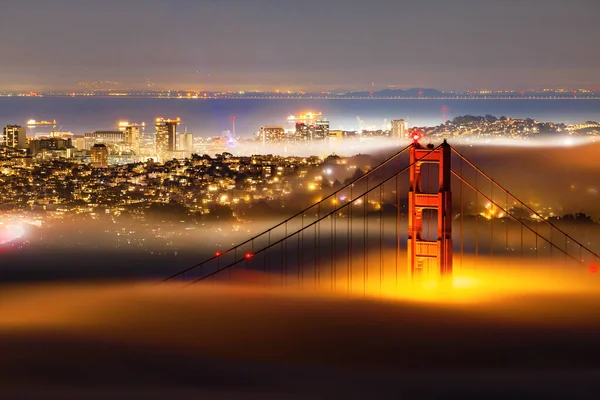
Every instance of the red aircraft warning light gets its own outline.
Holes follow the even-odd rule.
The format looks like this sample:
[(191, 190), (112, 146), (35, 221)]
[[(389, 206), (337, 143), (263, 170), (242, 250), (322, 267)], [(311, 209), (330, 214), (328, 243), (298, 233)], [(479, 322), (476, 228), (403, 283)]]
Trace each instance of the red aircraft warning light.
[(595, 264), (591, 264), (589, 268), (590, 272), (593, 273), (597, 273), (598, 271), (598, 266)]
[(253, 253), (249, 252), (248, 251), (245, 255), (246, 260), (247, 259), (251, 259), (254, 255)]
[(421, 139), (422, 135), (420, 131), (416, 130), (412, 132), (412, 138), (414, 143), (416, 143)]
[(222, 252), (218, 251), (216, 251), (215, 254), (216, 257), (218, 257), (222, 255)]

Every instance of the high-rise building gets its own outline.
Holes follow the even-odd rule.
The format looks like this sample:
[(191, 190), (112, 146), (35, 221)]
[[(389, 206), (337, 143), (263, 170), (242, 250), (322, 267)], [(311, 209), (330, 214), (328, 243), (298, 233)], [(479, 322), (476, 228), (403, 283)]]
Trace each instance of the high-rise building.
[(126, 150), (132, 151), (138, 154), (140, 147), (141, 133), (145, 127), (145, 123), (138, 124), (136, 123), (130, 123), (126, 121), (120, 121), (119, 124), (119, 130), (123, 132), (123, 140)]
[(109, 151), (106, 145), (102, 144), (96, 144), (91, 147), (90, 154), (91, 163), (92, 167), (97, 168), (108, 168), (108, 159)]
[(329, 121), (325, 120), (317, 120), (314, 125), (314, 129), (313, 140), (320, 140), (328, 138), (329, 134)]
[(329, 121), (323, 120), (317, 120), (309, 123), (301, 122), (296, 123), (295, 139), (299, 141), (303, 141), (322, 140), (327, 138), (329, 134)]
[(188, 155), (192, 153), (194, 149), (193, 146), (193, 135), (190, 133), (186, 133), (179, 134), (179, 150), (185, 152), (187, 156)]
[(261, 126), (260, 131), (260, 138), (263, 143), (270, 142), (281, 142), (285, 140), (285, 130), (283, 126)]
[(287, 118), (288, 122), (295, 123), (294, 139), (297, 141), (301, 141), (322, 140), (327, 138), (329, 134), (329, 121), (322, 119), (322, 112), (308, 112), (297, 116), (291, 115)]
[(2, 140), (0, 144), (13, 148), (22, 149), (26, 149), (26, 129), (18, 125), (8, 125), (4, 128), (3, 133)]
[(156, 150), (159, 155), (174, 151), (177, 149), (177, 145), (176, 141), (177, 137), (177, 127), (180, 123), (180, 118), (175, 119), (171, 119), (157, 118), (155, 126), (156, 130), (156, 142)]
[(406, 120), (402, 119), (398, 120), (393, 120), (391, 121), (391, 125), (392, 137), (399, 139), (403, 139), (407, 138), (408, 133), (408, 125)]
[(305, 141), (310, 140), (310, 138), (309, 125), (303, 122), (296, 122), (295, 127), (295, 134), (294, 136), (296, 141)]

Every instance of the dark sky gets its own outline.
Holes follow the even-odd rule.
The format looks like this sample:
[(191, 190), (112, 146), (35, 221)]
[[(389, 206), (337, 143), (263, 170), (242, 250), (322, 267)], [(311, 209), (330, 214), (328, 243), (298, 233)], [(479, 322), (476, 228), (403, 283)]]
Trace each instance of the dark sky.
[(117, 80), (130, 87), (143, 87), (148, 80), (161, 88), (226, 89), (326, 89), (394, 85), (398, 87), (435, 87), (443, 89), (516, 88), (550, 86), (586, 86), (600, 84), (600, 30), (597, 20), (600, 5), (598, 0), (241, 0), (0, 0), (0, 55), (0, 89), (42, 89), (74, 87), (79, 80)]

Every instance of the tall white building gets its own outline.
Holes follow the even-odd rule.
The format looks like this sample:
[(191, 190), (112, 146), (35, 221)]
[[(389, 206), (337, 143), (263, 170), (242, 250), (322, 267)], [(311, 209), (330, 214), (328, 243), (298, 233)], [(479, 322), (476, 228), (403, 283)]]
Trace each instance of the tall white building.
[(182, 151), (186, 153), (186, 156), (192, 153), (194, 149), (193, 146), (193, 135), (190, 133), (183, 133), (179, 135), (179, 146), (178, 150)]
[(20, 149), (26, 149), (26, 128), (18, 125), (7, 125), (4, 129), (0, 144), (10, 147)]
[(155, 125), (156, 132), (155, 139), (156, 150), (159, 155), (166, 155), (170, 152), (176, 151), (177, 141), (177, 127), (180, 123), (180, 119), (171, 119), (157, 118)]
[(408, 125), (406, 120), (402, 119), (398, 120), (392, 120), (391, 123), (391, 127), (392, 137), (399, 139), (403, 139), (407, 138), (408, 132)]

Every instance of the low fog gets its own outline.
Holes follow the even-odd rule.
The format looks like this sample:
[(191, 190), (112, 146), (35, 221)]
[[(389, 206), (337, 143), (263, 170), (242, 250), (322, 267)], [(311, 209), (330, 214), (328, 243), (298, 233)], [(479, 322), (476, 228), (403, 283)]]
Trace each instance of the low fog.
[(200, 285), (183, 289), (178, 285), (45, 285), (4, 287), (0, 316), (0, 340), (3, 355), (0, 364), (0, 396), (4, 398), (170, 398), (174, 399), (211, 398), (388, 398), (392, 397), (437, 398), (451, 394), (463, 398), (504, 398), (524, 395), (528, 398), (594, 398), (599, 388), (597, 338), (599, 333), (598, 292), (567, 275), (562, 275), (563, 286), (551, 285), (547, 274), (520, 272), (517, 291), (502, 274), (485, 276), (471, 291), (478, 295), (456, 302), (449, 290), (411, 298), (370, 299), (361, 297), (333, 296), (325, 293), (240, 286)]
[[(406, 199), (407, 177), (398, 184), (393, 180), (358, 201), (341, 206), (350, 189), (310, 210), (233, 253), (227, 253), (181, 280), (157, 284), (162, 279), (263, 231), (335, 189), (330, 187), (295, 196), (287, 202), (268, 202), (230, 218), (175, 218), (172, 214), (156, 215), (146, 221), (108, 216), (57, 222), (38, 227), (25, 224), (23, 236), (2, 245), (0, 271), (3, 293), (0, 308), (0, 397), (5, 398), (241, 398), (439, 398), (451, 394), (461, 398), (552, 397), (595, 398), (599, 388), (597, 339), (600, 332), (598, 271), (587, 265), (594, 260), (544, 221), (534, 219), (502, 194), (484, 186), (493, 202), (509, 207), (528, 228), (558, 242), (555, 249), (507, 217), (453, 179), (454, 274), (451, 279), (407, 279), (406, 248), (396, 251), (397, 240), (405, 247), (407, 236)], [(600, 144), (568, 147), (519, 147), (458, 145), (457, 149), (536, 211), (557, 216), (550, 221), (597, 253), (600, 242), (598, 194), (594, 191), (600, 171)], [(367, 171), (396, 149), (383, 149), (380, 153), (351, 158), (345, 166), (331, 162), (329, 178), (343, 182), (355, 173), (348, 164)], [(248, 252), (252, 257), (205, 282), (185, 286), (189, 280), (228, 265)], [(264, 252), (259, 250), (329, 213), (334, 215)], [(435, 220), (425, 217), (423, 235), (435, 235)], [(366, 181), (352, 187), (352, 197), (368, 188)], [(463, 165), (463, 176), (471, 183), (476, 177)], [(563, 251), (586, 260), (584, 265), (564, 256)], [(400, 221), (394, 201), (400, 188)]]
[[(227, 215), (207, 218), (169, 214), (159, 214), (142, 221), (126, 216), (99, 215), (96, 219), (75, 216), (72, 220), (54, 221), (40, 227), (30, 225), (23, 219), (24, 236), (1, 247), (0, 282), (15, 282), (84, 279), (161, 279), (193, 265), (261, 232), (328, 195), (358, 174), (372, 168), (397, 149), (374, 154), (349, 157), (343, 165), (331, 161), (309, 172), (310, 176), (323, 176), (324, 180), (337, 181), (336, 185), (313, 191), (302, 190), (283, 200), (263, 201), (234, 209), (236, 216)], [(535, 147), (475, 146), (456, 145), (457, 149), (518, 198), (545, 217), (552, 215), (551, 221), (593, 251), (599, 252), (600, 187), (597, 178), (600, 174), (600, 143), (566, 147), (539, 146)], [(453, 177), (454, 252), (460, 251), (460, 228), (464, 229), (462, 250), (468, 254), (489, 252), (490, 236), (494, 237), (494, 253), (497, 257), (504, 252), (520, 253), (519, 230), (515, 222), (502, 215), (499, 207), (491, 207), (495, 213), (491, 220), (475, 216), (491, 212), (488, 199), (475, 193)], [(376, 190), (318, 225), (324, 233), (322, 244), (331, 255), (331, 246), (324, 242), (336, 240), (336, 258), (346, 255), (348, 221), (352, 221), (356, 241), (363, 233), (361, 226), (365, 215), (369, 215), (369, 247), (378, 246), (379, 230), (385, 230), (383, 241), (387, 249), (394, 247), (396, 232), (396, 182), (395, 178)], [(552, 234), (554, 240), (560, 240), (559, 247), (564, 247), (562, 234), (548, 228), (548, 223), (530, 221), (529, 212), (517, 205), (502, 192), (479, 177), (477, 181), (473, 170), (454, 155), (453, 168), (500, 206), (506, 206), (523, 218), (533, 230), (540, 229), (548, 237)], [(287, 234), (340, 206), (342, 200), (366, 191), (366, 179), (340, 192), (336, 198), (310, 210), (287, 225)], [(398, 234), (402, 237), (401, 244), (405, 247), (408, 176), (405, 172), (399, 179), (401, 224)], [(404, 154), (399, 162), (388, 166), (370, 180), (369, 189), (401, 166), (408, 166), (408, 155)], [(429, 218), (423, 228), (427, 236), (435, 235), (436, 223)], [(435, 175), (424, 170), (423, 182), (430, 186), (436, 182)], [(284, 236), (286, 226), (272, 232), (272, 241)], [(243, 251), (255, 251), (268, 243), (264, 237), (254, 247)], [(535, 237), (525, 229), (525, 245)], [(509, 228), (511, 237), (510, 246), (503, 242)], [(336, 235), (326, 234), (335, 223)], [(540, 240), (540, 249), (549, 246)], [(475, 243), (475, 229), (480, 243)], [(271, 253), (276, 254), (282, 250), (272, 249)], [(307, 249), (312, 246), (307, 238)], [(536, 243), (529, 243), (530, 250)]]

